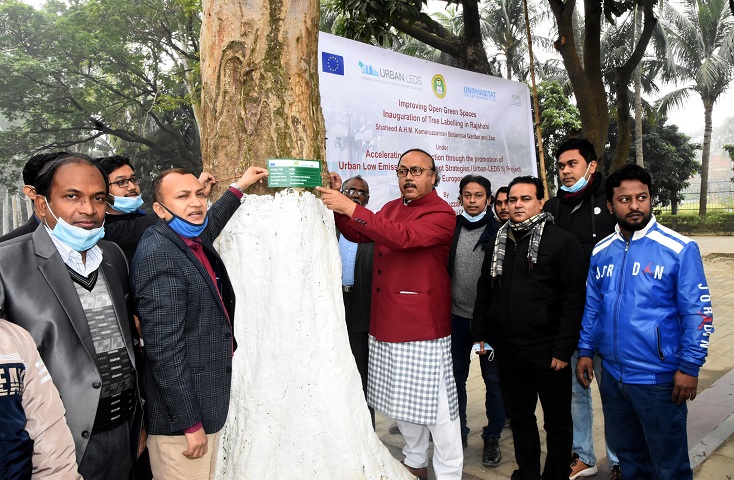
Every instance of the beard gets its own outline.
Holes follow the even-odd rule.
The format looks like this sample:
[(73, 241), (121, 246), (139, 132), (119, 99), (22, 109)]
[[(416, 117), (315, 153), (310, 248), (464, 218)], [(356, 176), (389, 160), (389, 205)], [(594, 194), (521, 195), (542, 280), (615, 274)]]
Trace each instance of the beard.
[(647, 226), (650, 221), (652, 217), (652, 212), (645, 214), (643, 212), (641, 220), (633, 222), (627, 221), (626, 218), (620, 218), (615, 215), (615, 217), (621, 229), (630, 232), (638, 231), (643, 229)]

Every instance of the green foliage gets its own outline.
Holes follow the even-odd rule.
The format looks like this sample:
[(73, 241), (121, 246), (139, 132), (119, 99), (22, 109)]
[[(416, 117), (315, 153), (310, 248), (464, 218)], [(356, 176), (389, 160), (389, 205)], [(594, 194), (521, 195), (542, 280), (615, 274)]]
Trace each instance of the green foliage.
[[(702, 148), (700, 144), (692, 143), (690, 137), (680, 132), (677, 125), (667, 124), (667, 120), (663, 117), (652, 123), (649, 118), (643, 118), (643, 138), (644, 166), (652, 175), (654, 188), (653, 195), (653, 205), (657, 207), (665, 207), (671, 205), (674, 200), (678, 204), (683, 198), (679, 192), (689, 186), (689, 179), (700, 171), (700, 166), (696, 159), (696, 151)], [(616, 123), (611, 123), (610, 128), (610, 150), (613, 150), (616, 140)], [(629, 152), (628, 163), (634, 163), (634, 152)], [(610, 155), (607, 151), (606, 157), (608, 164)]]
[(12, 0), (0, 0), (0, 114), (13, 123), (0, 133), (0, 160), (6, 168), (16, 167), (37, 151), (62, 149), (83, 151), (95, 155), (113, 152), (131, 156), (147, 173), (173, 164), (195, 168), (200, 165), (199, 140), (191, 100), (198, 97), (198, 69), (199, 0), (92, 0), (67, 3), (58, 1), (48, 2), (42, 11)]
[[(722, 147), (728, 154), (732, 162), (734, 162), (734, 144), (727, 144)], [(734, 177), (732, 177), (730, 181), (734, 182)], [(734, 165), (732, 168), (734, 169)]]
[[(555, 191), (555, 182), (557, 177), (556, 164), (553, 152), (558, 145), (566, 138), (578, 133), (581, 128), (580, 114), (578, 108), (570, 102), (563, 90), (561, 84), (555, 81), (541, 83), (537, 86), (540, 112), (543, 146), (548, 183), (551, 191)], [(536, 139), (536, 152), (537, 150), (537, 137)]]
[(734, 213), (728, 212), (713, 212), (704, 217), (702, 217), (696, 214), (674, 215), (667, 213), (656, 213), (656, 218), (658, 222), (684, 235), (704, 234), (730, 235), (734, 234)]

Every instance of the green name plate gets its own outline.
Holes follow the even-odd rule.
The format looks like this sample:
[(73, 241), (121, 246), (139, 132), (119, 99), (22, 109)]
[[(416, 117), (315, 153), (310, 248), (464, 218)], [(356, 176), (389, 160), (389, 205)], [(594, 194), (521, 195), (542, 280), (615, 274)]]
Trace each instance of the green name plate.
[(322, 185), (320, 162), (316, 160), (290, 159), (268, 159), (268, 171), (269, 169), (268, 184), (269, 187), (294, 187), (313, 188)]

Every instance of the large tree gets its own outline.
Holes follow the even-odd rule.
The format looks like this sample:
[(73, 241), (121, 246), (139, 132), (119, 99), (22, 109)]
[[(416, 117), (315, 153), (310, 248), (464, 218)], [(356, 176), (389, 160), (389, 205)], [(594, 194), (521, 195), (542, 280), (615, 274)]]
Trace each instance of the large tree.
[(712, 114), (714, 106), (719, 98), (728, 88), (734, 76), (734, 16), (727, 7), (727, 0), (685, 0), (682, 13), (670, 5), (666, 5), (664, 11), (665, 22), (671, 47), (670, 56), (672, 63), (665, 77), (685, 86), (667, 94), (659, 100), (659, 109), (665, 114), (671, 107), (679, 107), (694, 93), (700, 97), (704, 107), (704, 135), (701, 166), (701, 184), (699, 204), (699, 215), (705, 216), (707, 212), (708, 183), (712, 128)]
[[(561, 55), (569, 77), (581, 116), (583, 134), (594, 144), (596, 150), (601, 153), (605, 150), (609, 124), (609, 112), (602, 72), (601, 43), (603, 18), (612, 19), (626, 12), (635, 4), (641, 4), (644, 14), (643, 27), (639, 38), (626, 60), (617, 68), (614, 91), (623, 98), (616, 99), (617, 117), (621, 119), (629, 119), (630, 103), (627, 94), (630, 80), (635, 68), (642, 58), (651, 37), (657, 21), (653, 8), (657, 0), (637, 0), (625, 2), (593, 0), (584, 0), (583, 29), (577, 29), (575, 23), (576, 0), (548, 0), (558, 28), (558, 38), (554, 45)], [(629, 150), (629, 131), (622, 133), (626, 136), (621, 143), (622, 148)]]
[[(390, 454), (375, 435), (347, 338), (341, 292), (340, 264), (333, 217), (311, 192), (288, 189), (277, 193), (262, 186), (257, 195), (249, 195), (220, 238), (219, 249), (232, 274), (237, 295), (235, 330), (239, 346), (233, 361), (233, 391), (229, 414), (220, 445), (217, 478), (262, 480), (268, 478), (331, 479), (407, 479), (413, 477)], [(317, 52), (319, 5), (317, 0), (204, 0), (201, 36), (202, 108), (202, 150), (205, 167), (221, 179), (237, 175), (250, 165), (265, 166), (268, 158), (325, 159), (325, 128), (320, 106)]]

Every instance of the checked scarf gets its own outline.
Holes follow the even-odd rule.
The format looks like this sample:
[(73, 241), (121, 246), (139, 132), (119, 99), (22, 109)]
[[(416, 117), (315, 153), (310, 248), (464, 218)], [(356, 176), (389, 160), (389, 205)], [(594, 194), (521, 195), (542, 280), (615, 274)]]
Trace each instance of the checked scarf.
[(523, 233), (532, 229), (527, 257), (529, 270), (532, 270), (533, 266), (537, 262), (539, 246), (543, 231), (546, 221), (554, 222), (553, 216), (549, 213), (543, 212), (518, 223), (513, 223), (509, 221), (502, 225), (499, 230), (496, 237), (492, 258), (491, 270), (492, 278), (499, 278), (502, 274), (503, 266), (506, 250), (508, 230), (510, 228), (516, 233)]

